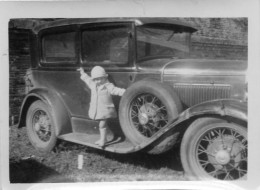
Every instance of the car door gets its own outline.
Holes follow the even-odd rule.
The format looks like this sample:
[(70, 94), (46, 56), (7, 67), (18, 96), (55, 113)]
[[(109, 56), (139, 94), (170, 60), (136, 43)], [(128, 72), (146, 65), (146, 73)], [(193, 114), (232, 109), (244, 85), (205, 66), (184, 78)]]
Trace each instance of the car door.
[(61, 99), (71, 117), (88, 117), (88, 108), (87, 106), (89, 102), (90, 93), (88, 89), (84, 86), (80, 78), (80, 73), (76, 70), (80, 67), (79, 62), (79, 33), (77, 25), (69, 25), (67, 26), (49, 28), (40, 32), (39, 35), (39, 41), (40, 63), (39, 68), (34, 72), (37, 79), (37, 84), (35, 85), (41, 88), (45, 88), (57, 94), (57, 97)]
[[(121, 88), (127, 88), (132, 82), (136, 73), (136, 69), (134, 66), (134, 31), (134, 24), (131, 22), (122, 22), (117, 23), (105, 23), (87, 24), (82, 26), (81, 31), (81, 43), (82, 41), (81, 50), (81, 55), (82, 65), (89, 75), (91, 70), (94, 66), (101, 66), (105, 69), (109, 76), (108, 77), (109, 81)], [(117, 108), (118, 108), (120, 97), (113, 97), (114, 102)]]

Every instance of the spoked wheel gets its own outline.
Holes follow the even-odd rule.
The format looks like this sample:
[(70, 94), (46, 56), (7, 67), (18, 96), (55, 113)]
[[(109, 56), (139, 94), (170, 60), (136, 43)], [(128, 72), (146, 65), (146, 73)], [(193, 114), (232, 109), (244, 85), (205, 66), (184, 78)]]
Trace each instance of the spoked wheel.
[(30, 141), (35, 148), (41, 151), (46, 152), (52, 150), (56, 143), (56, 138), (54, 126), (52, 116), (48, 106), (43, 102), (41, 101), (35, 101), (30, 107), (27, 114), (26, 125), (27, 123), (27, 133)]
[(51, 124), (50, 119), (46, 112), (42, 110), (38, 110), (33, 114), (32, 119), (32, 125), (34, 132), (40, 140), (44, 142), (48, 142), (50, 140), (52, 131), (51, 130)]
[(166, 106), (155, 96), (151, 94), (142, 94), (135, 97), (130, 106), (129, 118), (131, 118), (131, 122), (132, 124), (136, 129), (138, 131), (144, 136), (149, 138), (150, 137), (154, 135), (154, 134), (168, 123), (168, 114), (166, 108)]
[(232, 123), (228, 123), (224, 121), (216, 119), (208, 118), (200, 119), (194, 122), (188, 129), (183, 137), (183, 141), (181, 147), (181, 160), (185, 171), (188, 176), (192, 179), (207, 179), (209, 178), (223, 180), (234, 180), (246, 178), (247, 172), (247, 151), (248, 147), (247, 140), (247, 133), (246, 128), (236, 124)]
[(220, 127), (221, 128), (216, 128), (209, 131), (204, 136), (199, 142), (199, 147), (198, 145), (196, 152), (197, 156), (197, 161), (204, 169), (208, 174), (216, 178), (220, 179), (229, 180), (233, 180), (238, 178), (242, 178), (247, 172), (247, 141), (245, 137), (235, 130), (231, 128), (231, 129)]
[(179, 99), (171, 87), (157, 81), (150, 81), (146, 80), (144, 81), (140, 81), (135, 83), (127, 89), (122, 98), (120, 102), (119, 114), (120, 124), (124, 133), (129, 139), (133, 143), (137, 145), (143, 142), (148, 140), (152, 137), (161, 129), (167, 125), (167, 123), (176, 118), (182, 110), (182, 107)]

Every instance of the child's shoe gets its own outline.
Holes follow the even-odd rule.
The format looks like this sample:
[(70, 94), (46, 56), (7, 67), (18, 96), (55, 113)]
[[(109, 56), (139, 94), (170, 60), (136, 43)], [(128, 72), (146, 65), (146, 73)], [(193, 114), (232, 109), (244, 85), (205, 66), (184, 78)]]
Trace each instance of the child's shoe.
[(101, 143), (101, 139), (100, 139), (94, 143), (97, 145), (99, 145)]

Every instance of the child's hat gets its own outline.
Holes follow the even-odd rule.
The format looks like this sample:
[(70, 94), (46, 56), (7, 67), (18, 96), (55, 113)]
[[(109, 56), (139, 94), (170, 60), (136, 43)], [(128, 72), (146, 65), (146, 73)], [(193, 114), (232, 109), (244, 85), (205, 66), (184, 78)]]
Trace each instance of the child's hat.
[(91, 71), (91, 78), (93, 79), (102, 77), (106, 77), (109, 75), (104, 71), (106, 70), (102, 67), (100, 66), (95, 66)]

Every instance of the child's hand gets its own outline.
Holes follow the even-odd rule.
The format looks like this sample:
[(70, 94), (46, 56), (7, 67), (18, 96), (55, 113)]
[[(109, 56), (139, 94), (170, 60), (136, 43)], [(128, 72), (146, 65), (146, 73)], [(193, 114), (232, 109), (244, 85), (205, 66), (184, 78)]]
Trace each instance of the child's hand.
[(79, 69), (76, 70), (79, 71), (81, 75), (84, 74), (84, 70), (81, 66)]

